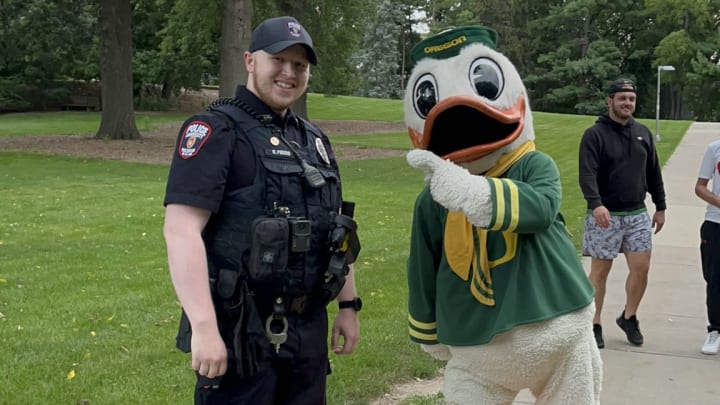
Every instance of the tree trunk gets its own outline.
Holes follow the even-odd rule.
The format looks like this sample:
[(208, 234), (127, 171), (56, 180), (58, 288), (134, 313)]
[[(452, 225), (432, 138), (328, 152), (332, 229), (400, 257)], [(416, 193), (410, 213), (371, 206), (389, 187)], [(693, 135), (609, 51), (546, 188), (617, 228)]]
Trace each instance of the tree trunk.
[(309, 119), (308, 115), (307, 106), (307, 90), (296, 102), (291, 105), (291, 108), (294, 113), (302, 118)]
[(583, 29), (581, 39), (580, 37), (578, 41), (580, 45), (581, 55), (581, 59), (584, 59), (586, 57), (589, 46), (589, 40), (590, 22), (589, 13), (586, 13), (583, 23)]
[(401, 30), (400, 41), (401, 62), (400, 65), (400, 92), (401, 96), (405, 90), (406, 57), (406, 45), (407, 37), (406, 39), (407, 26), (410, 25), (411, 30), (411, 24), (408, 24), (409, 18), (407, 12), (404, 13), (404, 19)]
[(244, 67), (243, 52), (248, 49), (252, 31), (253, 5), (253, 0), (223, 0), (222, 31), (220, 41), (219, 97), (233, 97), (237, 86), (247, 81), (247, 72)]
[(98, 22), (102, 112), (100, 127), (96, 135), (97, 138), (112, 139), (140, 139), (140, 134), (136, 126), (133, 107), (132, 46), (131, 21), (131, 11), (130, 0), (100, 0)]

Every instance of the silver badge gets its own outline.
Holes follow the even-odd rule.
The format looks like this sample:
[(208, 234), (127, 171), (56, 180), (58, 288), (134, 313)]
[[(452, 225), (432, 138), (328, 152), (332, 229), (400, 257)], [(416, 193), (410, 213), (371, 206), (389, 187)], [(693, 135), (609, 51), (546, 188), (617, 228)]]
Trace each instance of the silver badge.
[(319, 155), (326, 164), (330, 164), (330, 161), (329, 156), (321, 139), (316, 137), (315, 141), (315, 145)]

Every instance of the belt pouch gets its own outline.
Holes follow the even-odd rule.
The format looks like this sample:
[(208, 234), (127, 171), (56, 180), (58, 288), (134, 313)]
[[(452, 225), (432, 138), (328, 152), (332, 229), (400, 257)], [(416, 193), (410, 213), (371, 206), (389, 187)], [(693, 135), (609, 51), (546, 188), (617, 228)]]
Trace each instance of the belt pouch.
[(275, 279), (285, 271), (288, 263), (289, 225), (286, 218), (256, 218), (252, 224), (252, 245), (250, 254), (249, 271), (250, 278), (255, 281), (271, 281)]

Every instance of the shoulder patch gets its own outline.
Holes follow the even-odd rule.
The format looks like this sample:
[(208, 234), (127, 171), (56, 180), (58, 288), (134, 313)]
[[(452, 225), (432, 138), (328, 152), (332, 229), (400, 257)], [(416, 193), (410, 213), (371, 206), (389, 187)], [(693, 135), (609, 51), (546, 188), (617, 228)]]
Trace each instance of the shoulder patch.
[(188, 159), (197, 155), (201, 148), (211, 135), (212, 129), (206, 122), (200, 121), (192, 121), (187, 125), (179, 142), (178, 151), (179, 156), (184, 159)]

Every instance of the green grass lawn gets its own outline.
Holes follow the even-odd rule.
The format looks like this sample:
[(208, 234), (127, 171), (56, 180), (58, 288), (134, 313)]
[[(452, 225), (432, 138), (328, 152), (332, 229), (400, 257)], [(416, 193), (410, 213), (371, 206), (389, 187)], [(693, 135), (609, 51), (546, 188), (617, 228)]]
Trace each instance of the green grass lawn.
[[(0, 152), (0, 294), (0, 404), (171, 404), (191, 402), (193, 375), (189, 368), (189, 357), (173, 349), (179, 309), (168, 274), (162, 230), (164, 188), (168, 167), (160, 166)], [(405, 268), (413, 200), (423, 185), (421, 172), (410, 169), (403, 157), (341, 162), (345, 199), (356, 201), (356, 215), (363, 249), (355, 266), (358, 289), (366, 304), (361, 314), (361, 343), (353, 356), (330, 356), (333, 369), (328, 388), (330, 404), (365, 404), (388, 390), (395, 381), (432, 377), (440, 365), (408, 341)], [(585, 206), (577, 185), (577, 148), (582, 131), (596, 118), (534, 113), (538, 148), (550, 154), (559, 163), (564, 191), (563, 211), (578, 247), (581, 234), (581, 221)], [(93, 133), (91, 113), (77, 113), (79, 117), (63, 124), (63, 113), (33, 115), (34, 127), (26, 126), (22, 133)], [(406, 133), (384, 135), (334, 136), (332, 142), (406, 150), (411, 147)], [(690, 123), (662, 121), (663, 140), (658, 147), (662, 160), (669, 156)], [(19, 121), (15, 113), (0, 117), (0, 136), (17, 135), (7, 122)], [(351, 97), (336, 109), (347, 120), (356, 110)], [(398, 100), (367, 111), (374, 116), (382, 116), (381, 111), (401, 108)], [(180, 117), (148, 115), (147, 126)], [(343, 98), (321, 97), (322, 102), (337, 102)], [(431, 398), (421, 403), (435, 403)]]
[[(36, 113), (20, 113), (0, 114), (0, 136), (43, 135), (90, 134), (96, 133), (99, 127), (101, 112), (65, 111), (60, 112)], [(165, 122), (183, 122), (188, 114), (144, 112), (136, 112), (136, 125), (140, 131), (149, 131)]]
[[(98, 131), (101, 112), (67, 111), (47, 113), (16, 113), (0, 114), (0, 136), (84, 134), (93, 134)], [(398, 122), (403, 120), (403, 114), (400, 100), (389, 100), (342, 96), (326, 96), (321, 94), (309, 93), (308, 98), (308, 110), (311, 118), (321, 120), (351, 120), (394, 121)], [(182, 122), (191, 114), (148, 112), (136, 112), (136, 125), (140, 131), (150, 131), (163, 122)]]
[(376, 99), (345, 96), (326, 96), (322, 94), (308, 93), (308, 114), (312, 119), (325, 120), (358, 120), (381, 121), (393, 121), (398, 122), (403, 121), (403, 112), (401, 100)]
[[(3, 366), (0, 389), (4, 403), (76, 403), (83, 400), (106, 404), (149, 403), (188, 403), (191, 393), (193, 376), (188, 367), (189, 358), (173, 349), (179, 311), (166, 268), (166, 260), (161, 232), (163, 214), (162, 201), (167, 167), (92, 160), (82, 160), (0, 152), (4, 196), (0, 203), (0, 314), (0, 362)], [(356, 217), (362, 233), (363, 252), (356, 266), (358, 285), (367, 306), (362, 315), (363, 341), (357, 353), (349, 357), (332, 356), (333, 373), (329, 387), (330, 403), (367, 403), (369, 399), (386, 391), (391, 382), (401, 378), (432, 376), (437, 365), (406, 341), (405, 266), (412, 198), (422, 184), (421, 174), (408, 170), (403, 159), (392, 159), (345, 162), (341, 166), (347, 186), (345, 197), (357, 202)], [(395, 193), (387, 193), (391, 183)]]

